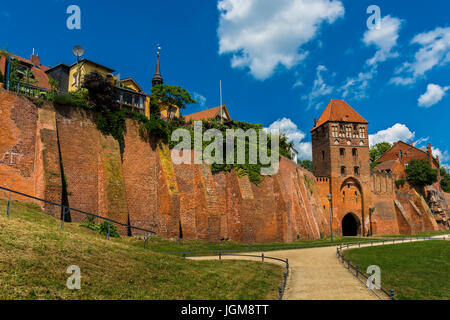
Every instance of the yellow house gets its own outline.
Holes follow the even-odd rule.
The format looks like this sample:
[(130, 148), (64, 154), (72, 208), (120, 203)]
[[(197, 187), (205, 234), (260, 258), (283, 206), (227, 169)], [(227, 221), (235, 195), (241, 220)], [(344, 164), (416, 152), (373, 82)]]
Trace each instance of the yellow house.
[[(67, 87), (69, 92), (75, 92), (81, 87), (85, 76), (95, 71), (99, 73), (110, 80), (117, 89), (117, 101), (121, 106), (143, 114), (149, 118), (150, 116), (150, 98), (148, 94), (146, 94), (134, 79), (130, 77), (119, 81), (117, 77), (112, 74), (114, 70), (87, 59), (83, 59), (76, 63), (75, 63), (69, 67), (68, 83)], [(179, 108), (175, 106), (162, 108), (161, 113), (163, 119), (169, 120), (180, 116)], [(158, 53), (155, 74), (152, 80), (152, 86), (163, 84), (163, 79), (161, 75), (160, 68), (159, 54)]]
[(150, 107), (148, 95), (144, 92), (134, 79), (128, 78), (120, 81), (120, 86), (117, 77), (112, 74), (114, 70), (87, 59), (84, 59), (78, 62), (78, 66), (75, 62), (69, 69), (68, 91), (71, 92), (77, 91), (79, 87), (81, 87), (85, 76), (95, 71), (99, 73), (111, 81), (117, 90), (117, 101), (121, 106), (143, 114), (149, 117), (150, 113)]
[[(90, 60), (83, 59), (78, 62), (80, 63), (74, 63), (71, 67), (70, 65), (69, 76), (68, 91), (71, 92), (77, 91), (80, 86), (82, 85), (84, 77), (92, 72), (96, 71), (106, 77), (114, 72), (114, 70), (107, 67), (101, 65)], [(77, 73), (79, 68), (79, 74)]]

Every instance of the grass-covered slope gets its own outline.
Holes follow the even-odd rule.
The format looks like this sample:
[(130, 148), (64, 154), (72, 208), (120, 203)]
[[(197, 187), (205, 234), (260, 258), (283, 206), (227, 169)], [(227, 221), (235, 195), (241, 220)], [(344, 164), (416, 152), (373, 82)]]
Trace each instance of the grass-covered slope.
[(381, 269), (381, 276), (382, 286), (387, 289), (395, 289), (397, 299), (434, 300), (441, 299), (450, 300), (450, 241), (432, 241), (416, 242), (394, 245), (390, 245), (349, 250), (344, 253), (347, 260), (349, 258), (354, 265), (360, 265), (364, 271), (371, 265), (378, 265)]
[[(14, 201), (10, 218), (6, 218), (6, 200), (0, 200), (0, 299), (277, 299), (277, 288), (282, 282), (283, 267), (271, 264), (259, 262), (217, 261), (193, 261), (144, 249), (143, 242), (130, 238), (112, 239), (108, 241), (100, 235), (77, 224), (66, 223), (64, 232), (60, 228), (60, 221), (46, 215), (35, 205)], [(81, 290), (72, 291), (66, 288), (66, 281), (70, 275), (65, 272), (70, 265), (78, 265), (81, 269)]]

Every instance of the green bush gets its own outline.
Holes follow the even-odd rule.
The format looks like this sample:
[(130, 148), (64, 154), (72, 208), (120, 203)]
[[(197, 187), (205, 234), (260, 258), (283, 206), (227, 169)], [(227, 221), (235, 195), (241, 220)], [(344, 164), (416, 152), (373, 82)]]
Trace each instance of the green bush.
[(108, 221), (104, 221), (104, 222), (100, 224), (95, 222), (95, 217), (93, 216), (87, 216), (85, 222), (81, 223), (80, 226), (84, 227), (99, 233), (102, 235), (107, 236), (108, 232), (108, 225), (109, 227), (109, 236), (113, 238), (120, 238), (120, 235), (118, 234), (116, 226), (112, 223)]
[(398, 188), (403, 187), (405, 185), (406, 181), (405, 179), (398, 179), (400, 180), (396, 180), (395, 183), (397, 187)]
[(428, 185), (432, 185), (433, 183), (437, 182), (437, 170), (433, 169), (428, 161), (424, 159), (414, 159), (409, 162), (407, 168), (406, 166), (407, 181), (411, 184), (418, 187), (423, 187)]
[(158, 138), (167, 143), (169, 139), (170, 130), (167, 122), (161, 119), (160, 119), (150, 118), (152, 119), (147, 119), (141, 124), (140, 131), (141, 136), (147, 141), (148, 141), (150, 137), (154, 137)]

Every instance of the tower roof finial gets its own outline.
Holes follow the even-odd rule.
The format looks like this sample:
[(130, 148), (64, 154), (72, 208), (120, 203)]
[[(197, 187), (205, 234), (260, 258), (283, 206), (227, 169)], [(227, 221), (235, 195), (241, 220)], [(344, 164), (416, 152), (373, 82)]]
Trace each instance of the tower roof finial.
[(160, 69), (160, 59), (159, 61), (161, 47), (158, 43), (157, 48), (157, 60), (154, 77), (153, 77), (152, 81), (152, 85), (153, 87), (156, 85), (161, 85), (163, 84), (163, 80)]

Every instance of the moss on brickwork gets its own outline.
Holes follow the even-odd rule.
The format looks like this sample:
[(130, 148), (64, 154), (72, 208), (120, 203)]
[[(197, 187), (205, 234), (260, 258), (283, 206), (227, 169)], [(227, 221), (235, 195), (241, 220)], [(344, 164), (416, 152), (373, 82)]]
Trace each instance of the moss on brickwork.
[(119, 222), (126, 222), (127, 216), (121, 216), (127, 213), (126, 192), (123, 180), (122, 166), (120, 159), (120, 148), (118, 143), (114, 140), (103, 135), (101, 138), (102, 154), (102, 164), (104, 173), (107, 201), (107, 205), (108, 213), (112, 214), (112, 216), (120, 215), (121, 221)]
[(307, 175), (305, 173), (304, 177), (304, 181), (307, 189), (310, 193), (312, 196), (316, 191), (316, 185), (314, 181)]
[(167, 184), (170, 192), (173, 193), (178, 193), (178, 188), (176, 176), (171, 157), (171, 153), (169, 148), (168, 145), (163, 143), (159, 142), (157, 148), (160, 159), (161, 165), (161, 167), (166, 176), (167, 180)]

